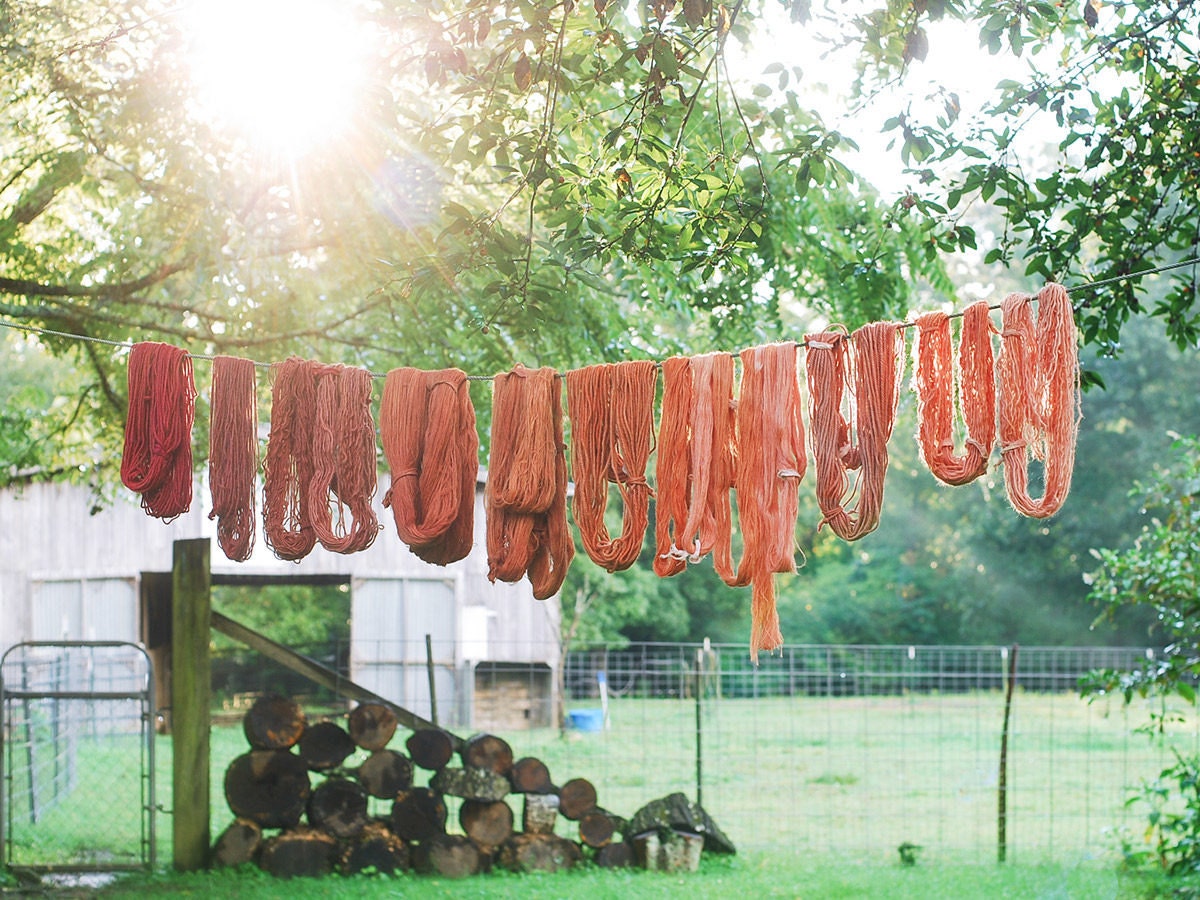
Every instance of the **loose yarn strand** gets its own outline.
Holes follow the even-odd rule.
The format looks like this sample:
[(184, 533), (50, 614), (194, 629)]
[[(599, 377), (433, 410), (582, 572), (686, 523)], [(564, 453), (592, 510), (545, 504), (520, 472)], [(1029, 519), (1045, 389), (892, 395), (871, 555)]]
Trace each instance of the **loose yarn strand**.
[[(653, 408), (658, 369), (653, 361), (632, 361), (615, 364), (599, 364), (568, 372), (565, 377), (571, 432), (571, 448), (575, 489), (572, 508), (585, 550), (593, 561), (610, 572), (625, 570), (637, 560), (648, 524), (650, 490), (645, 474), (653, 440)], [(604, 522), (609, 482), (616, 484), (623, 501), (622, 530), (616, 540), (611, 537)]]
[[(945, 484), (956, 486), (967, 484), (986, 472), (996, 433), (995, 369), (991, 337), (992, 330), (987, 303), (979, 300), (964, 311), (960, 335), (957, 368), (952, 359), (949, 316), (941, 312), (927, 313), (916, 318), (915, 380), (918, 397), (918, 441), (923, 459), (933, 475)], [(967, 429), (963, 453), (955, 456), (952, 438), (955, 383), (959, 389), (959, 406)]]
[(391, 473), (391, 483), (382, 504), (391, 508), (398, 534), (416, 556), (435, 565), (445, 565), (466, 557), (473, 543), (475, 490), (478, 477), (478, 440), (474, 408), (469, 397), (467, 375), (456, 368), (428, 372), (403, 366), (387, 373), (380, 413), (380, 436)]
[(317, 374), (316, 413), (312, 431), (311, 454), (313, 461), (311, 478), (307, 487), (312, 526), (319, 541), (329, 551), (344, 554), (362, 551), (372, 544), (380, 529), (371, 501), (378, 485), (375, 446), (375, 426), (371, 411), (372, 378), (366, 369), (335, 364), (327, 365), (313, 364)]
[[(1068, 293), (1060, 284), (1048, 283), (1038, 294), (1038, 311), (1035, 325), (1029, 295), (1011, 294), (1002, 302), (1002, 340), (999, 364), (999, 431), (1008, 499), (1016, 511), (1028, 517), (1045, 518), (1054, 515), (1063, 505), (1070, 489), (1081, 410), (1077, 337)], [(1030, 457), (1043, 461), (1043, 495), (1039, 501), (1029, 497), (1028, 464)]]
[(191, 357), (183, 350), (167, 344), (152, 342), (138, 342), (131, 350), (128, 363), (128, 404), (120, 478), (126, 487), (141, 495), (141, 504), (149, 515), (170, 521), (189, 509), (192, 496), (192, 464), (191, 435), (194, 422), (196, 391)]
[[(897, 323), (870, 323), (856, 330), (847, 342), (844, 336), (830, 331), (809, 337), (806, 361), (811, 399), (812, 449), (817, 470), (817, 499), (827, 525), (844, 540), (858, 540), (878, 527), (888, 460), (887, 446), (895, 423), (903, 363), (903, 333)], [(855, 432), (852, 438), (849, 425), (840, 412), (848, 368), (854, 372)], [(861, 468), (853, 492), (858, 493), (853, 509), (844, 508), (852, 492), (846, 471)]]
[(249, 559), (253, 552), (256, 530), (255, 483), (258, 470), (257, 407), (255, 366), (251, 360), (218, 355), (212, 362), (209, 474), (212, 509), (208, 518), (217, 520), (218, 543), (227, 558), (240, 563)]
[(773, 573), (795, 571), (795, 531), (799, 507), (799, 486), (807, 470), (798, 369), (798, 347), (793, 343), (780, 343), (741, 351), (742, 377), (736, 413), (737, 449), (736, 495), (744, 549), (736, 578), (726, 580), (736, 586), (752, 584), (752, 617), (750, 653), (755, 662), (760, 650), (772, 651), (782, 645)]

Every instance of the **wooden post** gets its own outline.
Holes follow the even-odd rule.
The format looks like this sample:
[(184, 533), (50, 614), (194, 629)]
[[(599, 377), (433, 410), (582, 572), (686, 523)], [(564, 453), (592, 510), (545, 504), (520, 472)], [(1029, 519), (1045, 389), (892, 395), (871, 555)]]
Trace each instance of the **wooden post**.
[(172, 655), (173, 813), (173, 865), (178, 872), (203, 869), (211, 841), (210, 822), (210, 725), (211, 661), (209, 653), (211, 617), (210, 541), (206, 538), (175, 541), (173, 545)]

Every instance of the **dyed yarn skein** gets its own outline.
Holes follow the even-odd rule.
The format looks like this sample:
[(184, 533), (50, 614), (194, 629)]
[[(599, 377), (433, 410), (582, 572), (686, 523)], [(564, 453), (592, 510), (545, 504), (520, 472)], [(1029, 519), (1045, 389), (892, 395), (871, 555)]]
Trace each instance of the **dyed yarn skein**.
[(256, 531), (256, 479), (258, 470), (257, 407), (255, 368), (253, 361), (227, 356), (216, 356), (212, 368), (209, 474), (212, 509), (208, 518), (216, 519), (218, 544), (228, 559), (240, 562), (249, 559), (253, 551)]
[(416, 556), (432, 564), (443, 565), (465, 558), (473, 546), (475, 491), (478, 475), (478, 438), (475, 413), (468, 391), (467, 375), (456, 368), (430, 372), (402, 366), (389, 372), (385, 381), (380, 417), (380, 435), (391, 473), (391, 483), (382, 504), (391, 509), (398, 535)]
[[(1071, 483), (1081, 410), (1077, 335), (1068, 293), (1061, 285), (1049, 283), (1037, 295), (1038, 314), (1035, 323), (1029, 295), (1011, 294), (1002, 303), (1002, 338), (999, 362), (999, 432), (1008, 500), (1020, 514), (1040, 519), (1054, 515), (1065, 502)], [(1028, 464), (1030, 459), (1042, 460), (1042, 498), (1030, 497)]]
[(128, 361), (128, 403), (121, 468), (122, 483), (141, 497), (141, 505), (149, 515), (169, 520), (189, 510), (192, 496), (192, 464), (191, 435), (194, 422), (196, 392), (191, 358), (184, 350), (164, 343), (140, 342), (133, 346)]
[[(918, 442), (923, 459), (933, 475), (945, 484), (957, 486), (970, 483), (986, 472), (996, 433), (996, 397), (994, 361), (991, 339), (992, 328), (987, 303), (980, 301), (968, 306), (963, 315), (956, 366), (952, 357), (949, 316), (941, 312), (923, 314), (916, 319), (915, 378), (918, 400)], [(953, 435), (954, 401), (956, 384), (962, 417), (967, 429), (962, 455), (955, 455)]]
[(273, 380), (270, 428), (264, 463), (263, 516), (265, 541), (279, 559), (295, 561), (304, 558), (316, 545), (317, 537), (312, 522), (309, 488), (313, 475), (312, 443), (317, 389), (315, 373), (307, 361), (292, 357), (272, 367)]

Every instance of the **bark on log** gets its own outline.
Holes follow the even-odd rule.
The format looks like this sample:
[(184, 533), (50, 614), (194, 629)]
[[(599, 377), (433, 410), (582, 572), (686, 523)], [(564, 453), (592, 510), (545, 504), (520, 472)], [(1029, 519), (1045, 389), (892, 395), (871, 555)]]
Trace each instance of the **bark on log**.
[(524, 757), (513, 764), (510, 774), (510, 778), (514, 792), (521, 793), (550, 794), (555, 791), (547, 766), (539, 759), (532, 757)]
[(512, 808), (504, 800), (489, 802), (465, 800), (460, 808), (459, 821), (465, 833), (490, 854), (512, 835), (514, 819)]
[(637, 811), (630, 820), (627, 829), (622, 829), (626, 835), (639, 834), (655, 829), (662, 831), (674, 829), (703, 835), (705, 841), (705, 850), (709, 852), (732, 854), (736, 852), (734, 844), (702, 807), (690, 802), (684, 794), (677, 792), (650, 802)]
[(594, 808), (579, 818), (579, 832), (581, 841), (587, 845), (597, 849), (602, 848), (610, 843), (616, 830), (616, 824), (611, 816), (603, 810)]
[(622, 868), (634, 866), (635, 860), (634, 849), (631, 844), (623, 841), (613, 841), (596, 852), (595, 863), (599, 866), (605, 868)]
[(353, 875), (371, 871), (389, 875), (409, 868), (410, 862), (409, 849), (403, 840), (391, 831), (384, 822), (369, 822), (353, 840), (343, 847), (338, 868), (344, 875)]
[(453, 756), (454, 750), (453, 740), (448, 733), (439, 729), (422, 729), (413, 732), (406, 741), (406, 747), (411, 758), (416, 765), (426, 770), (437, 771), (445, 767)]
[(555, 794), (525, 794), (522, 829), (525, 833), (534, 834), (549, 834), (553, 832), (559, 806), (559, 797)]
[(299, 754), (310, 770), (323, 771), (338, 767), (355, 751), (355, 744), (350, 735), (337, 723), (329, 721), (322, 721), (306, 727), (298, 742)]
[(317, 877), (327, 875), (332, 871), (338, 842), (330, 835), (320, 830), (308, 828), (298, 828), (283, 832), (265, 842), (259, 860), (260, 867), (274, 876), (283, 878), (300, 877)]
[(578, 845), (557, 835), (549, 834), (516, 834), (503, 844), (497, 856), (498, 863), (505, 868), (517, 872), (554, 872), (571, 868), (582, 860), (582, 854)]
[(289, 748), (298, 742), (305, 728), (306, 723), (305, 716), (299, 704), (278, 694), (266, 694), (258, 698), (243, 718), (243, 732), (251, 746), (256, 749), (276, 750)]
[(249, 819), (238, 817), (221, 834), (213, 846), (212, 861), (215, 867), (234, 867), (253, 862), (262, 844), (262, 829), (257, 823)]
[(394, 712), (386, 706), (376, 703), (363, 703), (350, 712), (348, 720), (349, 735), (357, 746), (368, 751), (375, 751), (384, 749), (392, 739), (397, 728), (397, 718)]
[(511, 747), (503, 738), (490, 734), (483, 733), (472, 736), (465, 742), (460, 752), (464, 767), (489, 770), (498, 774), (507, 776), (512, 769), (514, 756)]
[(698, 870), (704, 839), (701, 835), (677, 831), (651, 831), (633, 838), (633, 846), (639, 863), (645, 868), (652, 871), (673, 872), (693, 872)]
[(559, 811), (567, 819), (576, 820), (597, 805), (597, 794), (595, 788), (588, 780), (581, 778), (576, 778), (570, 780), (561, 786), (559, 793), (560, 801)]
[(444, 832), (447, 815), (446, 808), (441, 795), (427, 788), (416, 788), (400, 792), (393, 803), (390, 821), (392, 830), (405, 841), (422, 842)]
[(373, 752), (358, 770), (357, 776), (367, 793), (374, 797), (382, 799), (394, 799), (398, 793), (412, 787), (413, 779), (413, 766), (410, 758), (394, 751), (385, 749)]
[(310, 794), (310, 783), (307, 767), (299, 756), (285, 750), (255, 750), (237, 757), (226, 770), (224, 782), (225, 795), (229, 806), (236, 816), (250, 819), (263, 828), (285, 828), (294, 826), (300, 821)]
[(330, 778), (322, 782), (312, 793), (307, 804), (308, 824), (326, 831), (336, 838), (343, 839), (354, 837), (369, 823), (367, 793), (359, 783), (343, 778)]
[(488, 801), (500, 800), (510, 792), (511, 785), (506, 777), (489, 770), (473, 768), (445, 768), (436, 773), (430, 782), (430, 787), (438, 792), (465, 799)]
[(440, 834), (433, 837), (419, 845), (414, 851), (414, 857), (420, 870), (427, 873), (434, 873), (450, 878), (461, 878), (481, 873), (488, 866), (489, 858), (468, 836)]

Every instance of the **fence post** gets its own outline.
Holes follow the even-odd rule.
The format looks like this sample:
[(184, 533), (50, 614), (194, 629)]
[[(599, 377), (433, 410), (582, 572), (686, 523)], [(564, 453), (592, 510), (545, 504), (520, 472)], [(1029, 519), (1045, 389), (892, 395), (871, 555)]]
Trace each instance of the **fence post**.
[(175, 541), (173, 545), (172, 644), (172, 668), (171, 689), (173, 765), (173, 864), (179, 872), (204, 868), (210, 843), (210, 739), (211, 659), (209, 650), (211, 622), (210, 540), (206, 538)]
[(1014, 643), (1011, 648), (1002, 648), (1002, 653), (1006, 651), (1008, 656), (1008, 673), (1001, 740), (998, 784), (998, 863), (1006, 862), (1007, 841), (1007, 757), (1010, 716), (1014, 686), (1016, 680), (1018, 645)]
[(696, 648), (695, 709), (696, 755), (696, 806), (702, 806), (702, 699), (704, 667), (704, 652), (702, 648)]

